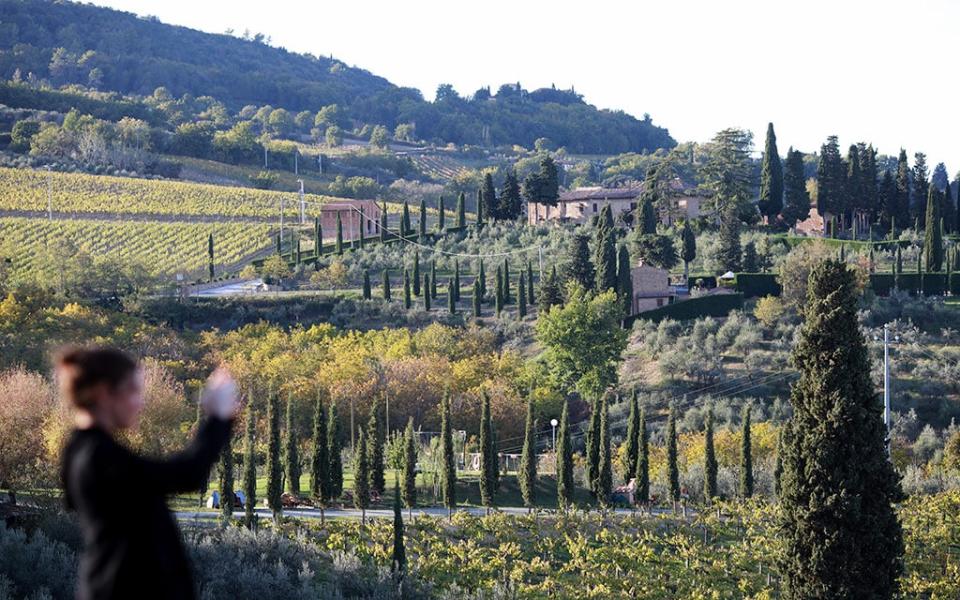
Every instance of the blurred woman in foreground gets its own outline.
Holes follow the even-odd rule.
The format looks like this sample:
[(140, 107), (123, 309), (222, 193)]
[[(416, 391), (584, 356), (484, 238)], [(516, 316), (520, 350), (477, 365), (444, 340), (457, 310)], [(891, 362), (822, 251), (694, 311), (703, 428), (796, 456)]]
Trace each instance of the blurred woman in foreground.
[(236, 385), (228, 373), (220, 368), (212, 374), (201, 397), (201, 407), (206, 416), (191, 444), (181, 452), (159, 460), (138, 456), (115, 440), (119, 431), (135, 427), (144, 404), (142, 371), (138, 362), (118, 349), (106, 348), (78, 348), (62, 352), (55, 365), (62, 396), (75, 412), (75, 426), (64, 449), (61, 474), (67, 507), (78, 512), (84, 547), (80, 561), (77, 598), (83, 600), (125, 598), (194, 598), (194, 585), (177, 526), (165, 503), (167, 495), (200, 489), (208, 477), (210, 469), (227, 440), (237, 408)]

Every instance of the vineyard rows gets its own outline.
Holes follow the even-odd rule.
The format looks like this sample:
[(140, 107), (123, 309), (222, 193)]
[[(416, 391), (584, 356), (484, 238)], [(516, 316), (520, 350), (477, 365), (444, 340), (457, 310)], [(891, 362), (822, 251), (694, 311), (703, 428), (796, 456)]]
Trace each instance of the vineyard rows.
[(451, 159), (434, 155), (417, 155), (412, 157), (413, 162), (421, 172), (436, 180), (444, 181), (451, 180), (457, 176), (460, 172), (465, 171), (463, 167)]
[[(48, 211), (48, 182), (54, 213), (103, 213), (161, 215), (187, 218), (193, 216), (254, 217), (273, 219), (278, 217), (281, 199), (285, 201), (285, 213), (289, 218), (298, 215), (297, 194), (293, 192), (283, 192), (172, 181), (151, 180), (72, 173), (45, 172), (36, 170), (0, 168), (0, 210), (13, 211)], [(308, 205), (307, 210), (310, 215), (319, 214), (319, 203), (325, 201), (328, 197), (306, 194), (306, 200), (316, 204)]]
[(147, 266), (151, 275), (171, 275), (178, 272), (187, 274), (204, 272), (208, 264), (207, 243), (209, 234), (213, 234), (215, 243), (215, 264), (220, 265), (232, 265), (257, 252), (271, 246), (270, 224), (157, 222), (153, 223), (88, 220), (49, 221), (41, 218), (0, 217), (0, 237), (3, 253), (11, 257), (14, 272), (25, 273), (35, 269), (46, 253), (62, 247), (64, 241), (95, 258), (112, 253), (123, 259), (132, 259)]

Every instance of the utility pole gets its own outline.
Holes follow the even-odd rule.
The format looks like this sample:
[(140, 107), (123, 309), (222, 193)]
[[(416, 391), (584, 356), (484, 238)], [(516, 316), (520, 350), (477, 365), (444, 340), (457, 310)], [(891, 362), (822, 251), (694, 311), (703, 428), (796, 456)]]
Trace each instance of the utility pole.
[(299, 151), (295, 149), (295, 175), (298, 175), (298, 161)]
[(891, 425), (890, 390), (890, 376), (889, 353), (889, 324), (884, 324), (883, 331), (884, 357), (883, 361), (884, 377), (884, 422), (886, 430), (885, 440), (888, 457), (890, 456), (890, 433)]
[(304, 188), (304, 183), (302, 179), (298, 179), (299, 187), (299, 193), (300, 215), (300, 223), (301, 225), (305, 224), (305, 211)]
[(264, 169), (268, 168), (268, 151), (266, 146), (264, 143)]

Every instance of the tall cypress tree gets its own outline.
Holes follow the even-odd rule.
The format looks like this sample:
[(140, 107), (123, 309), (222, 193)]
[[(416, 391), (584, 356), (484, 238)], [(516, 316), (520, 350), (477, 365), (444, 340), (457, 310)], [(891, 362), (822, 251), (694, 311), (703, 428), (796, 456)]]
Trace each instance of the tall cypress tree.
[(403, 272), (403, 284), (404, 304), (405, 308), (409, 310), (412, 306), (411, 289), (410, 275), (408, 270), (405, 268)]
[(313, 431), (313, 453), (311, 459), (311, 494), (321, 511), (321, 523), (325, 520), (324, 510), (331, 498), (330, 490), (329, 451), (327, 432), (328, 427), (326, 413), (321, 396), (318, 392), (314, 410)]
[(881, 178), (878, 190), (878, 199), (877, 201), (880, 215), (879, 219), (882, 226), (886, 229), (892, 229), (892, 225), (896, 217), (898, 208), (897, 203), (897, 193), (896, 184), (892, 174), (889, 170), (885, 170)]
[(400, 574), (401, 578), (406, 571), (406, 558), (404, 538), (404, 528), (401, 507), (401, 495), (399, 487), (399, 481), (395, 480), (394, 501), (393, 510), (394, 514), (393, 527), (393, 547), (391, 565), (392, 572)]
[(486, 212), (484, 204), (483, 195), (482, 189), (478, 189), (477, 195), (476, 208), (476, 223), (477, 229), (481, 229), (485, 221), (486, 216)]
[(613, 481), (611, 436), (607, 395), (605, 393), (600, 400), (600, 413), (599, 452), (598, 456), (599, 464), (596, 486), (596, 493), (601, 504), (607, 506), (611, 498)]
[(340, 212), (338, 210), (337, 215), (336, 227), (335, 250), (337, 255), (342, 255), (344, 248), (344, 243), (343, 226)]
[(786, 544), (780, 571), (784, 579), (783, 598), (891, 598), (896, 594), (902, 567), (903, 542), (901, 528), (892, 505), (903, 498), (896, 472), (887, 457), (881, 404), (871, 381), (869, 356), (857, 319), (858, 290), (854, 273), (838, 261), (828, 260), (815, 267), (810, 274), (804, 324), (792, 358), (801, 375), (792, 388), (791, 401), (794, 411), (784, 436), (781, 483), (782, 526), (780, 534)]
[(439, 233), (443, 233), (445, 226), (445, 204), (443, 196), (440, 196), (438, 202), (438, 213), (437, 230)]
[(709, 503), (718, 496), (718, 487), (717, 482), (718, 466), (715, 452), (714, 441), (714, 426), (713, 409), (711, 405), (707, 411), (704, 438), (704, 496), (705, 502)]
[(536, 423), (534, 416), (532, 398), (528, 398), (526, 419), (524, 433), (524, 439), (518, 475), (519, 484), (524, 504), (527, 508), (533, 508), (536, 504), (537, 458), (535, 433)]
[(586, 469), (587, 485), (592, 495), (596, 496), (596, 483), (599, 473), (600, 422), (601, 418), (600, 398), (593, 400), (589, 428), (586, 434), (586, 456), (587, 462)]
[(564, 276), (565, 280), (578, 282), (585, 290), (592, 290), (595, 282), (595, 271), (590, 259), (589, 244), (588, 238), (584, 235), (578, 234), (574, 236), (573, 241), (569, 249), (568, 260)]
[(412, 229), (408, 202), (404, 200), (402, 207), (400, 229), (400, 233), (401, 237), (406, 238), (412, 231)]
[(499, 219), (508, 220), (513, 220), (520, 216), (521, 212), (521, 192), (519, 183), (514, 169), (510, 169), (506, 175), (501, 190), (497, 210)]
[(929, 186), (926, 207), (924, 250), (926, 260), (926, 272), (938, 272), (942, 270), (944, 254), (943, 250), (942, 225), (940, 214), (940, 195), (935, 186)]
[(248, 401), (245, 419), (245, 438), (243, 462), (243, 489), (245, 497), (245, 523), (248, 528), (253, 528), (256, 502), (256, 452), (255, 443), (256, 419), (252, 401)]
[(287, 491), (295, 497), (299, 497), (300, 493), (300, 469), (298, 449), (298, 442), (293, 414), (293, 403), (292, 398), (288, 397), (286, 408), (286, 416), (284, 461)]
[(504, 259), (503, 266), (503, 295), (504, 303), (506, 304), (511, 302), (512, 298), (510, 290), (510, 277), (509, 264), (507, 260), (508, 259)]
[(784, 206), (781, 212), (784, 223), (788, 227), (793, 227), (799, 222), (808, 218), (811, 204), (809, 194), (806, 188), (806, 179), (804, 171), (803, 154), (791, 147), (788, 151), (783, 167)]
[(599, 292), (617, 288), (617, 254), (615, 234), (611, 208), (609, 204), (605, 204), (600, 214), (595, 232), (595, 273), (594, 288)]
[(763, 156), (761, 166), (760, 193), (758, 205), (761, 214), (766, 218), (767, 222), (772, 224), (783, 207), (784, 183), (784, 175), (781, 160), (778, 152), (773, 124), (768, 122)]
[(367, 447), (369, 455), (367, 460), (370, 479), (369, 487), (371, 492), (379, 496), (383, 495), (385, 491), (385, 465), (384, 456), (385, 434), (380, 400), (375, 398), (372, 405), (367, 425)]
[(652, 167), (647, 170), (642, 186), (642, 191), (636, 211), (635, 220), (635, 231), (641, 235), (652, 235), (657, 233), (657, 225), (658, 221), (657, 208), (660, 199), (659, 186), (660, 172), (658, 168)]
[(385, 301), (391, 301), (392, 297), (390, 280), (390, 276), (389, 269), (384, 268), (382, 272), (382, 289), (383, 297)]
[(495, 485), (494, 480), (494, 466), (491, 461), (492, 437), (492, 424), (489, 395), (485, 391), (481, 391), (480, 450), (480, 490), (481, 502), (488, 512), (494, 504)]
[(367, 446), (367, 440), (362, 429), (359, 433), (353, 459), (354, 481), (354, 490), (353, 499), (355, 508), (361, 510), (361, 523), (365, 525), (365, 514), (370, 502), (370, 483), (369, 454)]
[(917, 152), (914, 156), (914, 166), (912, 170), (912, 194), (911, 206), (913, 221), (918, 222), (920, 227), (925, 227), (926, 223), (925, 219), (926, 211), (925, 209), (930, 186), (925, 154), (921, 152)]
[(636, 474), (639, 449), (639, 421), (640, 417), (639, 410), (639, 403), (637, 391), (634, 389), (631, 394), (629, 402), (629, 412), (625, 442), (626, 448), (626, 466), (625, 481), (627, 482)]
[(279, 399), (275, 393), (269, 393), (268, 398), (267, 412), (268, 426), (268, 448), (266, 468), (267, 474), (267, 501), (275, 519), (280, 517), (282, 510), (281, 496), (282, 492), (282, 479), (280, 419)]
[(897, 212), (893, 215), (895, 218), (895, 222), (905, 226), (911, 222), (911, 173), (907, 159), (906, 151), (902, 147), (899, 156), (896, 177), (896, 184)]
[(444, 506), (448, 509), (448, 515), (452, 517), (452, 512), (456, 505), (456, 467), (452, 434), (452, 428), (450, 412), (450, 401), (449, 392), (446, 392), (441, 402), (441, 446), (443, 471), (442, 476), (442, 494)]
[(480, 192), (480, 201), (483, 208), (483, 213), (491, 220), (499, 220), (503, 218), (498, 209), (498, 203), (494, 184), (491, 173), (487, 172), (484, 176), (483, 183)]
[(453, 278), (448, 278), (447, 288), (448, 311), (451, 315), (457, 313), (456, 296), (455, 287), (454, 283)]
[(461, 191), (458, 196), (456, 207), (455, 222), (456, 227), (461, 230), (466, 227), (465, 200), (465, 194)]
[(740, 470), (740, 496), (745, 499), (752, 497), (754, 489), (754, 484), (752, 454), (751, 409), (749, 405), (744, 408), (742, 419), (741, 433)]
[(322, 256), (323, 250), (323, 236), (321, 223), (318, 216), (314, 221), (314, 256), (317, 260)]
[(419, 238), (422, 242), (426, 235), (427, 228), (426, 227), (426, 215), (427, 215), (425, 199), (421, 198), (419, 209), (418, 233)]
[(416, 506), (417, 500), (416, 477), (417, 447), (417, 443), (414, 430), (413, 417), (410, 417), (407, 424), (404, 434), (404, 450), (401, 477), (403, 481), (402, 492), (403, 502), (410, 512)]
[(479, 262), (479, 268), (477, 278), (480, 288), (480, 295), (481, 301), (485, 298), (487, 294), (485, 265), (482, 257)]
[(368, 268), (364, 270), (363, 274), (362, 287), (362, 296), (364, 300), (370, 300), (372, 297), (370, 276), (370, 272)]
[(556, 459), (558, 504), (563, 511), (573, 505), (574, 498), (573, 455), (571, 440), (569, 416), (569, 401), (565, 399), (560, 422), (560, 428), (558, 444), (556, 451)]
[(221, 452), (219, 468), (220, 505), (221, 515), (225, 523), (229, 523), (233, 513), (234, 497), (234, 462), (232, 442), (232, 436), (229, 436)]
[(617, 293), (623, 307), (623, 313), (625, 317), (632, 313), (633, 285), (629, 252), (626, 244), (622, 244), (619, 249), (617, 259)]
[(540, 283), (540, 290), (538, 306), (538, 311), (543, 313), (547, 312), (552, 306), (557, 306), (563, 304), (563, 296), (555, 266), (553, 266), (550, 271)]
[(415, 251), (414, 255), (412, 271), (411, 277), (413, 294), (416, 296), (421, 296), (421, 281), (420, 264), (419, 251)]
[(676, 417), (676, 408), (675, 404), (671, 403), (667, 425), (666, 441), (667, 449), (667, 466), (670, 498), (676, 503), (680, 498), (680, 488), (678, 458)]
[(522, 270), (519, 275), (518, 286), (518, 317), (521, 319), (525, 318), (527, 311), (527, 296), (525, 280), (525, 274)]
[(214, 258), (214, 242), (213, 235), (212, 233), (208, 235), (208, 275), (210, 280), (213, 280), (215, 275)]
[(681, 233), (681, 258), (684, 264), (684, 280), (686, 281), (689, 276), (689, 265), (696, 257), (696, 237), (694, 232), (689, 223), (689, 220), (684, 220), (684, 224)]
[(438, 296), (437, 290), (436, 271), (436, 260), (431, 260), (430, 277), (430, 283), (429, 288), (432, 300), (436, 300)]
[(527, 284), (527, 292), (528, 296), (527, 301), (528, 305), (533, 306), (536, 302), (534, 290), (532, 265), (528, 259), (526, 264)]
[(501, 314), (504, 303), (504, 291), (502, 267), (498, 265), (496, 273), (495, 302), (495, 311), (498, 318)]
[(429, 273), (425, 273), (423, 277), (423, 295), (422, 297), (424, 305), (424, 310), (430, 312), (432, 305), (431, 297), (432, 299), (431, 288), (431, 282)]
[(478, 319), (481, 315), (482, 301), (482, 296), (480, 282), (479, 278), (475, 278), (473, 288), (473, 295), (472, 299), (473, 311), (473, 316)]
[(454, 301), (459, 303), (460, 299), (461, 287), (460, 273), (459, 260), (455, 258), (454, 263), (454, 272), (452, 286), (452, 290), (454, 294)]
[(635, 497), (637, 502), (641, 504), (645, 504), (649, 502), (650, 481), (649, 468), (649, 436), (647, 428), (647, 424), (645, 407), (641, 407), (638, 428), (638, 456), (636, 470), (636, 488)]
[(846, 213), (846, 197), (844, 191), (846, 183), (846, 172), (843, 158), (839, 149), (837, 136), (829, 136), (826, 143), (821, 146), (817, 171), (817, 210), (826, 219)]
[(860, 143), (860, 167), (862, 182), (861, 188), (862, 192), (863, 210), (868, 223), (875, 223), (880, 210), (878, 182), (879, 174), (876, 158), (877, 153), (872, 145), (866, 146)]
[(343, 491), (343, 470), (341, 450), (339, 422), (336, 409), (336, 404), (331, 402), (328, 412), (327, 427), (328, 471), (330, 495), (331, 500), (335, 499), (340, 497)]

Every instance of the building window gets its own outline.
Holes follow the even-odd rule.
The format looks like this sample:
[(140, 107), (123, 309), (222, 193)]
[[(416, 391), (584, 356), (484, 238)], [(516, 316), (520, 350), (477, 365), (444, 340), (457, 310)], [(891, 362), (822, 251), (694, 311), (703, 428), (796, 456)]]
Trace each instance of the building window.
[(368, 219), (367, 222), (367, 233), (370, 233), (372, 230), (372, 221)]
[(594, 213), (596, 213), (598, 212), (598, 208), (597, 203), (593, 203), (592, 208)]

